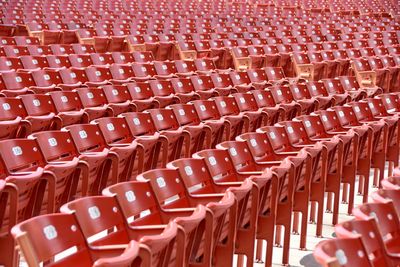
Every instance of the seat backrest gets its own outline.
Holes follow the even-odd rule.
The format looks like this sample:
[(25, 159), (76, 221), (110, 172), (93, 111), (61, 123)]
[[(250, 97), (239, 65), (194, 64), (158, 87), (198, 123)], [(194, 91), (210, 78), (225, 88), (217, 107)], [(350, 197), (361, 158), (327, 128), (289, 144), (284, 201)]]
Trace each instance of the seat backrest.
[(253, 95), (255, 99), (258, 106), (258, 107), (262, 108), (263, 107), (275, 107), (276, 105), (276, 103), (270, 90), (252, 90), (251, 92)]
[(196, 91), (202, 91), (214, 89), (215, 87), (212, 80), (210, 76), (204, 75), (199, 75), (197, 76), (191, 76), (191, 80), (194, 87)]
[(85, 70), (89, 81), (92, 82), (101, 82), (113, 79), (110, 71), (108, 67), (98, 67), (90, 66), (92, 67), (87, 67)]
[(39, 146), (35, 140), (25, 139), (10, 139), (6, 140), (0, 141), (0, 154), (2, 158), (6, 168), (7, 172), (11, 174), (21, 172), (34, 171), (40, 167), (44, 167), (46, 163)]
[(120, 115), (120, 116), (124, 117), (126, 121), (130, 131), (131, 132), (133, 136), (153, 135), (156, 131), (156, 129), (150, 114), (149, 113), (141, 112), (127, 112), (129, 113), (124, 113)]
[(171, 82), (168, 80), (151, 80), (149, 81), (150, 87), (154, 95), (159, 96), (169, 96), (175, 93), (174, 92)]
[(66, 127), (70, 134), (75, 145), (80, 153), (91, 152), (96, 152), (101, 151), (106, 147), (106, 143), (102, 135), (98, 126), (94, 124), (78, 124), (72, 125)]
[(130, 143), (132, 142), (134, 138), (132, 134), (129, 130), (127, 123), (125, 119), (121, 117), (106, 117), (100, 118), (94, 121), (98, 125), (101, 132), (107, 144)]
[(50, 96), (54, 104), (55, 108), (58, 112), (62, 112), (76, 110), (81, 110), (83, 107), (78, 95), (77, 92), (71, 91), (52, 91), (54, 92), (50, 92)]
[(21, 99), (20, 98), (8, 97), (1, 97), (0, 100), (0, 104), (2, 108), (0, 108), (0, 121), (13, 120), (17, 118), (17, 117), (24, 118), (27, 116), (27, 112), (25, 108)]
[(344, 238), (342, 239), (332, 239), (320, 242), (316, 247), (313, 254), (317, 261), (324, 266), (344, 266), (342, 267), (361, 266), (371, 267), (373, 266), (367, 257), (367, 253), (360, 238)]
[(158, 131), (171, 130), (175, 130), (179, 128), (179, 124), (175, 116), (174, 112), (170, 109), (151, 109), (146, 111), (147, 112), (151, 115), (152, 120), (157, 130)]
[[(96, 246), (110, 245), (125, 244), (129, 243), (130, 239), (125, 225), (124, 218), (119, 208), (115, 198), (106, 196), (90, 196), (71, 201), (67, 203), (60, 208), (61, 213), (74, 214), (77, 221), (89, 245)], [(103, 231), (108, 233), (105, 235), (97, 235)]]
[(78, 95), (83, 107), (87, 108), (96, 107), (102, 107), (102, 106), (107, 104), (108, 103), (104, 93), (102, 89), (100, 88), (96, 88), (92, 87), (90, 88), (81, 88), (77, 90)]
[(216, 96), (218, 97), (214, 97), (214, 100), (218, 109), (218, 111), (221, 116), (236, 115), (240, 113), (240, 111), (237, 105), (234, 97), (228, 96)]
[(289, 103), (293, 101), (293, 96), (289, 87), (289, 86), (280, 85), (276, 85), (274, 86), (269, 88), (270, 91), (273, 97), (275, 103)]
[(37, 266), (42, 262), (46, 262), (54, 259), (53, 257), (72, 248), (76, 248), (78, 250), (70, 254), (60, 260), (60, 266), (69, 266), (74, 265), (78, 262), (85, 265), (91, 266), (93, 262), (84, 237), (74, 216), (70, 214), (60, 214), (58, 213), (39, 216), (23, 222), (13, 228), (12, 233), (21, 249), (29, 265)]
[(388, 201), (385, 203), (365, 203), (359, 206), (353, 210), (354, 216), (358, 219), (366, 220), (372, 217), (377, 221), (377, 224), (381, 234), (384, 238), (384, 242), (387, 244), (393, 241), (398, 239), (400, 235), (400, 223), (398, 214), (392, 201)]
[(105, 85), (101, 87), (108, 103), (124, 103), (128, 101), (130, 102), (132, 100), (126, 85)]
[(218, 109), (216, 103), (212, 100), (195, 100), (194, 102), (193, 100), (193, 104), (199, 117), (201, 121), (209, 120), (218, 119), (222, 118), (218, 111)]
[(219, 73), (221, 74), (216, 73), (212, 73), (211, 76), (212, 81), (215, 87), (218, 88), (225, 88), (234, 85), (229, 74), (225, 73)]
[(181, 126), (188, 125), (199, 125), (201, 121), (197, 113), (196, 112), (194, 105), (190, 104), (175, 104), (169, 106), (173, 111), (178, 122)]
[(29, 95), (24, 95), (20, 96), (22, 100), (24, 106), (29, 116), (35, 116), (46, 115), (52, 113), (56, 113), (55, 108), (55, 107), (50, 96), (49, 95), (41, 94), (27, 94)]

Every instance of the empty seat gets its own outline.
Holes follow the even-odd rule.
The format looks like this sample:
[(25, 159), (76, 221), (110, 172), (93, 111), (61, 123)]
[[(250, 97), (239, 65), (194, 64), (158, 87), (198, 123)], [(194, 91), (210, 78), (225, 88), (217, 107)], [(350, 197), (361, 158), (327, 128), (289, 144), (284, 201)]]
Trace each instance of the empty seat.
[(31, 131), (31, 124), (25, 118), (27, 114), (22, 102), (20, 98), (5, 97), (0, 98), (0, 103), (2, 107), (0, 110), (0, 125), (2, 130), (0, 134), (0, 140), (6, 139), (17, 138), (22, 138), (27, 136)]

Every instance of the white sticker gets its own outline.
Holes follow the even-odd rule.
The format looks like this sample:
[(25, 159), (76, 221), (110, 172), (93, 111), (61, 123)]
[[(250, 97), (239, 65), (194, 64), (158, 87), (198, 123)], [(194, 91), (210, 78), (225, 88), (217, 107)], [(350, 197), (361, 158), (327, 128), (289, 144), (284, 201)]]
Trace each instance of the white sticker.
[(246, 102), (244, 98), (242, 97), (239, 99), (240, 103), (244, 104)]
[(282, 95), (282, 91), (281, 90), (277, 90), (277, 93), (280, 97)]
[(139, 119), (138, 118), (134, 118), (133, 121), (134, 124), (136, 125), (140, 125), (141, 124)]
[(322, 119), (324, 122), (328, 121), (328, 120), (327, 116), (323, 115), (322, 118)]
[(360, 108), (357, 106), (354, 107), (355, 112), (358, 112), (356, 113), (360, 112)]
[(206, 107), (204, 105), (200, 105), (200, 110), (202, 111), (206, 111)]
[(163, 115), (161, 114), (157, 114), (156, 116), (158, 121), (163, 121)]
[(61, 96), (61, 100), (63, 103), (67, 103), (68, 101), (68, 100), (67, 96)]
[(338, 112), (340, 117), (344, 117), (344, 112), (342, 111), (340, 111)]
[(11, 109), (11, 105), (10, 107), (9, 103), (4, 103), (2, 104), (3, 110), (7, 111)]
[(184, 168), (186, 175), (190, 175), (189, 176), (193, 175), (193, 171), (191, 167), (189, 166), (185, 166)]
[(157, 87), (159, 90), (163, 89), (163, 88), (162, 84), (158, 83), (157, 86)]
[(374, 104), (370, 102), (371, 103), (368, 103), (369, 106), (372, 110), (374, 108)]
[(19, 83), (22, 82), (22, 78), (19, 76), (18, 75), (15, 79), (17, 80), (15, 81)]
[(81, 130), (80, 132), (79, 130), (79, 135), (81, 139), (86, 139), (87, 138), (87, 134), (85, 130)]
[(100, 71), (96, 71), (95, 74), (97, 77), (101, 76), (101, 72)]
[(71, 72), (70, 75), (71, 78), (76, 78), (76, 74), (73, 72)]
[(257, 96), (259, 100), (263, 100), (263, 98), (262, 94), (258, 94)]
[(50, 138), (49, 137), (48, 142), (51, 147), (54, 147), (58, 145), (56, 144), (58, 144), (56, 139), (54, 138)]
[(276, 136), (274, 132), (270, 132), (269, 135), (273, 140), (274, 138), (275, 140)]
[(100, 211), (97, 206), (91, 206), (93, 207), (89, 207), (88, 210), (88, 211), (90, 218), (94, 220), (95, 219), (99, 218), (101, 215)]
[(141, 92), (141, 88), (140, 87), (136, 87), (134, 88), (137, 93), (140, 93)]
[(121, 68), (120, 67), (119, 72), (120, 74), (124, 74), (126, 72)]
[(221, 101), (220, 104), (221, 107), (225, 108), (226, 106), (226, 102), (225, 101)]
[(112, 123), (108, 123), (106, 126), (109, 131), (114, 131), (115, 129), (114, 125)]
[(293, 127), (289, 126), (287, 128), (288, 133), (291, 134), (294, 132)]
[(388, 98), (386, 98), (386, 103), (389, 104), (391, 103), (391, 100)]
[(307, 128), (311, 127), (311, 125), (310, 121), (306, 120), (308, 121), (305, 121), (305, 125)]
[(34, 60), (33, 58), (32, 63), (36, 65), (38, 64), (38, 61), (35, 59)]
[(177, 83), (178, 87), (182, 88), (183, 87), (183, 83), (181, 82), (179, 82)]
[(215, 157), (211, 156), (213, 157), (209, 157), (208, 160), (211, 166), (215, 166), (217, 163)]
[(37, 107), (39, 107), (41, 105), (40, 100), (36, 99), (33, 100), (33, 105)]
[(22, 151), (21, 147), (17, 146), (16, 146), (12, 148), (12, 151), (15, 156), (19, 156), (22, 155)]
[(116, 96), (119, 94), (118, 91), (119, 90), (113, 89), (112, 92), (113, 95)]
[(183, 109), (179, 109), (178, 112), (180, 116), (184, 116), (185, 115), (185, 111)]
[(157, 185), (160, 187), (158, 188), (162, 188), (166, 186), (166, 185), (165, 181), (163, 177), (159, 177), (156, 179)]
[(346, 265), (348, 261), (344, 251), (340, 249), (336, 251), (335, 255), (337, 259), (339, 264), (342, 265)]
[(257, 141), (254, 139), (250, 139), (250, 143), (252, 147), (258, 146), (257, 145)]
[(237, 156), (237, 152), (235, 148), (230, 148), (229, 151), (232, 157), (233, 156)]
[(127, 191), (126, 193), (125, 191), (125, 196), (127, 201), (130, 202), (134, 202), (136, 199), (135, 193), (132, 191)]
[(46, 239), (50, 240), (55, 239), (58, 235), (56, 229), (53, 225), (49, 225), (43, 228), (43, 232), (46, 238)]

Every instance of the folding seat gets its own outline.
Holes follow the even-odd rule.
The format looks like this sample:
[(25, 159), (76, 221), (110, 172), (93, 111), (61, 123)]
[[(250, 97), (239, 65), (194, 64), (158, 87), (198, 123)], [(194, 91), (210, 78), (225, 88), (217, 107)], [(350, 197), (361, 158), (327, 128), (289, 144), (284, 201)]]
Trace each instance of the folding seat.
[(112, 79), (108, 80), (113, 84), (121, 84), (128, 83), (134, 81), (133, 76), (135, 75), (134, 74), (133, 70), (130, 65), (126, 64), (119, 64), (115, 63), (117, 64), (112, 64), (109, 68), (109, 72), (111, 73)]
[[(382, 151), (382, 143), (380, 141), (383, 136), (383, 130), (384, 124), (379, 122), (365, 123), (363, 124), (359, 122), (351, 107), (347, 106), (346, 107), (336, 106), (332, 109), (336, 112), (333, 114), (329, 111), (321, 111), (315, 112), (322, 117), (324, 125), (328, 132), (328, 133), (332, 131), (341, 132), (353, 129), (356, 133), (359, 139), (358, 164), (357, 173), (364, 179), (364, 183), (359, 183), (359, 192), (361, 192), (362, 185), (364, 186), (363, 195), (363, 202), (367, 201), (368, 193), (368, 186), (371, 163), (374, 164), (374, 168), (378, 168), (382, 158), (384, 158), (385, 150)], [(373, 163), (372, 159), (376, 155), (376, 160)]]
[(202, 99), (208, 99), (214, 96), (221, 95), (219, 94), (225, 95), (232, 90), (228, 87), (216, 88), (211, 77), (206, 75), (197, 75), (195, 76), (191, 76), (190, 78), (196, 92), (200, 97)]
[(398, 256), (398, 234), (400, 227), (399, 218), (395, 207), (392, 201), (388, 201), (385, 203), (365, 203), (359, 206), (353, 210), (353, 214), (357, 219), (366, 221), (367, 220), (376, 220), (377, 224), (376, 225), (379, 230), (376, 232), (380, 233), (383, 238), (384, 248), (393, 264), (398, 265), (400, 260)]
[[(174, 211), (163, 212), (157, 215), (159, 209), (155, 203), (154, 195), (151, 200), (142, 193), (137, 191), (146, 187), (136, 184), (131, 187), (136, 189), (130, 193), (139, 197), (133, 200), (145, 203), (143, 198), (147, 198), (149, 202), (145, 205), (140, 204), (134, 208), (125, 207), (125, 202), (118, 204), (117, 200), (123, 196), (101, 196), (84, 198), (68, 203), (63, 207), (62, 212), (75, 215), (84, 235), (90, 246), (113, 246), (123, 244), (128, 244), (133, 240), (137, 240), (141, 242), (141, 246), (145, 246), (146, 250), (143, 254), (142, 263), (152, 266), (162, 266), (163, 264), (180, 265), (184, 265), (185, 258), (177, 248), (191, 247), (190, 246), (200, 234), (196, 234), (197, 228), (201, 226), (204, 222), (205, 212), (203, 207), (199, 209), (192, 209), (187, 212), (175, 212), (181, 215), (185, 214), (187, 216), (181, 216), (177, 223), (172, 221)], [(138, 212), (143, 212), (142, 207), (150, 207), (155, 215), (150, 214), (154, 221), (149, 222), (140, 217), (131, 222), (127, 215)], [(101, 237), (96, 238), (96, 234), (111, 228), (116, 229)], [(90, 213), (94, 207), (99, 215), (95, 219)], [(115, 207), (122, 204), (123, 208), (116, 210), (110, 207)], [(148, 186), (146, 191), (150, 194)], [(117, 234), (118, 239), (114, 238)], [(146, 230), (142, 230), (145, 226)], [(157, 210), (153, 211), (155, 207)]]
[(77, 93), (73, 91), (55, 91), (49, 93), (55, 108), (57, 116), (61, 118), (62, 122), (62, 127), (69, 125), (83, 123), (89, 123), (89, 116), (84, 110), (81, 102)]
[(154, 79), (157, 74), (156, 70), (153, 63), (135, 63), (131, 65), (135, 75), (133, 78), (138, 81), (146, 81), (152, 79)]
[(290, 92), (293, 99), (296, 102), (301, 106), (301, 114), (309, 114), (316, 110), (320, 108), (320, 103), (317, 98), (313, 97), (308, 90), (307, 86), (305, 84), (301, 83), (295, 83), (290, 85), (289, 86)]
[(165, 99), (161, 97), (155, 97), (150, 87), (149, 83), (145, 82), (134, 82), (132, 83), (127, 83), (126, 86), (130, 94), (132, 100), (131, 103), (135, 107), (135, 111), (142, 111), (147, 109), (156, 108), (161, 106), (164, 107), (170, 104), (169, 99)]
[(14, 37), (11, 37), (4, 36), (0, 37), (0, 43), (3, 45), (16, 45), (16, 43)]
[(293, 54), (293, 50), (291, 46), (290, 45), (278, 44), (276, 46), (279, 52), (280, 57), (280, 61), (279, 65), (283, 70), (286, 76), (290, 77), (294, 77), (295, 76), (293, 63), (291, 57), (292, 52)]
[(382, 88), (384, 92), (388, 92), (388, 73), (383, 69), (373, 69), (369, 63), (369, 60), (365, 58), (352, 59), (352, 66), (354, 71), (356, 75), (357, 80), (360, 85), (366, 87), (374, 87), (378, 86)]
[(72, 54), (68, 55), (68, 57), (70, 62), (73, 67), (78, 67), (82, 68), (83, 67), (87, 67), (93, 65), (93, 62), (89, 54)]
[(61, 129), (62, 122), (60, 117), (56, 116), (56, 111), (50, 96), (42, 94), (29, 94), (20, 96), (27, 115), (24, 119), (28, 121), (31, 125), (31, 131), (35, 132), (47, 130), (56, 130)]
[[(191, 189), (190, 194), (210, 194), (223, 192), (227, 189), (232, 190), (238, 201), (238, 208), (245, 214), (252, 214), (250, 215), (241, 215), (237, 218), (239, 222), (237, 229), (238, 234), (236, 240), (235, 254), (239, 254), (239, 261), (244, 261), (243, 254), (246, 256), (247, 264), (252, 264), (255, 248), (254, 243), (246, 244), (245, 240), (254, 240), (256, 237), (256, 230), (252, 227), (256, 227), (258, 214), (254, 210), (258, 210), (258, 201), (264, 197), (259, 196), (259, 192), (256, 184), (266, 190), (267, 177), (259, 176), (260, 177), (251, 176), (255, 173), (262, 174), (262, 172), (240, 172), (235, 170), (234, 162), (231, 161), (227, 150), (213, 149), (209, 149), (198, 152), (194, 155), (195, 159), (180, 160), (171, 163), (171, 166), (180, 172), (182, 178), (186, 188)], [(216, 176), (220, 176), (217, 182), (212, 178)], [(197, 183), (200, 188), (192, 189)], [(253, 184), (253, 186), (249, 186), (250, 180)], [(186, 171), (191, 169), (191, 173)], [(245, 231), (247, 235), (243, 235)], [(202, 161), (197, 160), (202, 158)], [(216, 165), (220, 166), (217, 169)], [(246, 200), (247, 196), (250, 199)]]
[(102, 135), (98, 126), (94, 124), (78, 124), (65, 127), (65, 128), (69, 133), (74, 144), (83, 161), (87, 161), (89, 169), (88, 172), (89, 178), (87, 183), (82, 186), (82, 193), (86, 187), (88, 195), (97, 195), (108, 185), (117, 183), (119, 179), (123, 180), (127, 178), (123, 174), (124, 169), (119, 169), (119, 167), (125, 163), (132, 153), (131, 147), (125, 149), (124, 147), (112, 146), (108, 147)]
[(301, 109), (301, 105), (295, 102), (292, 95), (289, 87), (287, 86), (280, 85), (276, 85), (269, 88), (267, 89), (269, 90), (271, 94), (270, 94), (273, 99), (274, 103), (278, 104), (280, 108), (282, 108), (284, 111), (282, 115), (284, 120), (290, 120), (297, 116), (301, 114), (302, 110)]
[(110, 65), (114, 63), (114, 61), (111, 53), (91, 53), (90, 56), (91, 60), (93, 63), (93, 65)]
[(157, 75), (155, 77), (158, 79), (169, 79), (177, 76), (175, 74), (177, 71), (175, 65), (175, 63), (171, 61), (154, 61), (154, 67), (156, 71)]
[(152, 52), (150, 51), (133, 51), (132, 54), (134, 58), (134, 62), (144, 63), (149, 62), (151, 62), (155, 60)]
[(37, 69), (30, 72), (33, 79), (35, 83), (35, 86), (31, 86), (30, 89), (31, 89), (36, 93), (47, 93), (53, 91), (60, 90), (62, 89), (57, 86), (62, 83), (62, 79), (60, 75), (57, 71), (46, 69)]
[(0, 72), (16, 71), (20, 69), (24, 69), (24, 67), (22, 64), (22, 63), (18, 57), (0, 57)]
[[(82, 264), (90, 266), (127, 266), (143, 260), (139, 255), (139, 251), (143, 251), (148, 252), (148, 248), (139, 247), (139, 243), (132, 241), (124, 248), (97, 247), (93, 247), (88, 246), (76, 219), (72, 214), (52, 214), (48, 215), (43, 215), (21, 223), (16, 226), (12, 229), (12, 233), (27, 263), (32, 266), (43, 264), (45, 266), (51, 266), (45, 263), (63, 253), (64, 257), (60, 257), (52, 264), (60, 264), (73, 265), (78, 261)], [(77, 247), (77, 251), (70, 253), (64, 253), (72, 247)]]
[(105, 66), (91, 66), (85, 68), (86, 75), (91, 86), (97, 86), (101, 85), (110, 84), (112, 79), (113, 78), (109, 69), (109, 67)]
[(310, 60), (307, 55), (307, 54), (304, 53), (294, 52), (292, 56), (293, 61), (295, 68), (296, 74), (299, 78), (303, 78), (309, 80), (317, 80), (321, 78), (325, 75), (325, 65), (321, 65), (319, 68), (314, 64), (312, 64)]
[(339, 76), (349, 75), (351, 72), (351, 68), (350, 70), (351, 65), (350, 60), (347, 55), (346, 50), (333, 50), (333, 54), (334, 54), (336, 60), (339, 61), (341, 67), (339, 68), (338, 75)]
[(137, 174), (141, 173), (141, 172), (156, 168), (158, 163), (160, 162), (163, 167), (167, 162), (167, 158), (166, 154), (160, 154), (161, 150), (166, 153), (167, 151), (165, 148), (168, 146), (167, 139), (158, 133), (154, 125), (150, 114), (143, 112), (130, 112), (128, 113), (124, 113), (120, 115), (125, 119), (130, 132), (135, 138), (135, 140), (138, 144), (138, 161)]
[(94, 53), (96, 52), (94, 46), (89, 44), (83, 44), (77, 43), (79, 44), (71, 44), (75, 53), (78, 54), (82, 55), (83, 54)]
[(0, 140), (15, 138), (22, 138), (27, 136), (31, 131), (31, 126), (29, 122), (25, 118), (27, 114), (22, 102), (20, 98), (5, 97), (1, 97), (0, 101), (2, 108), (0, 111), (0, 124), (2, 128), (2, 131), (0, 135)]
[(67, 44), (51, 44), (50, 47), (51, 50), (53, 55), (63, 55), (74, 54), (74, 51), (71, 45)]
[(112, 52), (111, 55), (114, 63), (119, 64), (130, 64), (136, 61), (133, 53), (129, 52)]
[(40, 45), (40, 40), (38, 38), (29, 36), (14, 36), (15, 41), (17, 46), (25, 46), (36, 45)]
[(382, 67), (389, 71), (389, 79), (388, 83), (389, 89), (390, 92), (394, 91), (398, 84), (397, 82), (400, 77), (400, 68), (393, 57), (387, 55), (385, 56), (378, 56), (382, 64)]
[(91, 45), (95, 48), (95, 52), (106, 52), (109, 46), (111, 39), (110, 37), (106, 36), (102, 36), (98, 35), (98, 31), (94, 29), (78, 29), (76, 33), (77, 37), (78, 37), (79, 43), (86, 45)]
[(384, 179), (382, 182), (383, 188), (379, 189), (373, 193), (371, 195), (372, 201), (375, 203), (385, 203), (389, 201), (392, 201), (397, 212), (399, 212), (400, 195), (400, 191), (394, 187), (396, 187), (397, 186), (391, 183), (390, 182), (389, 177), (388, 179)]
[(383, 239), (379, 231), (377, 223), (372, 217), (367, 220), (357, 220), (347, 221), (342, 223), (335, 226), (335, 232), (339, 239), (346, 238), (361, 238), (367, 253), (372, 262), (371, 263), (375, 266), (392, 266), (392, 259), (395, 260), (396, 256), (387, 253), (385, 247)]
[(62, 79), (63, 84), (59, 84), (59, 87), (63, 88), (63, 90), (70, 90), (78, 88), (86, 87), (90, 86), (95, 87), (107, 84), (110, 82), (106, 81), (89, 81), (88, 74), (90, 74), (86, 72), (87, 68), (80, 68), (72, 67), (68, 69), (61, 69), (57, 72), (59, 72)]
[[(268, 67), (276, 67), (280, 66), (281, 63), (279, 62), (283, 62), (281, 59), (281, 55), (277, 47), (273, 45), (263, 45), (263, 48), (266, 58), (265, 66)], [(288, 57), (284, 56), (284, 58), (290, 59), (290, 57)]]
[(344, 105), (347, 101), (348, 103), (349, 99), (348, 95), (344, 94), (330, 94), (322, 81), (311, 81), (306, 83), (306, 85), (311, 95), (312, 96), (316, 98), (319, 102), (321, 108), (326, 109), (331, 106), (340, 105)]
[(333, 239), (322, 241), (317, 245), (313, 253), (313, 255), (317, 262), (323, 266), (336, 265), (346, 267), (355, 266), (359, 266), (374, 267), (367, 256), (368, 255), (360, 238), (361, 237), (356, 238), (349, 238)]
[(186, 103), (190, 101), (200, 99), (200, 95), (195, 92), (195, 89), (190, 78), (180, 77), (182, 78), (173, 78), (170, 80), (171, 84), (176, 96), (180, 99), (180, 103)]
[(368, 97), (370, 97), (378, 95), (382, 93), (383, 92), (381, 88), (377, 87), (364, 86), (360, 85), (355, 76), (339, 76), (339, 80), (340, 80), (342, 85), (345, 89), (347, 91), (362, 91), (366, 92)]
[(336, 79), (322, 79), (321, 82), (323, 82), (325, 88), (329, 94), (336, 95), (340, 95), (347, 99), (346, 103), (347, 102), (354, 101), (359, 101), (367, 97), (367, 94), (363, 91), (359, 91), (355, 90), (351, 91), (346, 91), (341, 83), (339, 79), (335, 78)]
[[(203, 260), (210, 262), (216, 266), (225, 266), (225, 264), (231, 265), (233, 262), (233, 257), (236, 232), (240, 232), (241, 227), (237, 226), (238, 217), (236, 211), (238, 204), (232, 202), (232, 198), (236, 200), (235, 196), (244, 196), (248, 190), (248, 184), (243, 185), (236, 190), (232, 187), (232, 191), (223, 194), (210, 193), (205, 195), (200, 193), (192, 192), (186, 187), (178, 171), (174, 169), (158, 169), (143, 173), (138, 179), (141, 181), (149, 181), (153, 192), (157, 199), (163, 209), (192, 208), (199, 204), (203, 204), (212, 211), (212, 223), (206, 225), (205, 231), (207, 235), (213, 236), (213, 240), (212, 245), (207, 246), (208, 240), (205, 238), (202, 251), (210, 257)], [(179, 196), (174, 201), (170, 202), (164, 201), (174, 195)], [(162, 180), (164, 186), (159, 185)], [(210, 230), (208, 227), (214, 224)], [(178, 184), (177, 179), (180, 181)]]
[(268, 86), (272, 86), (272, 83), (268, 82), (268, 79), (265, 69), (250, 69), (246, 71), (247, 73), (247, 75), (251, 82), (251, 85), (257, 89), (263, 90), (264, 89), (270, 87)]
[(194, 62), (196, 68), (196, 72), (202, 75), (208, 75), (214, 72), (224, 72), (223, 70), (217, 69), (213, 58), (197, 58), (199, 59), (195, 59)]
[(98, 118), (115, 116), (127, 110), (127, 107), (123, 104), (119, 105), (118, 103), (112, 104), (108, 104), (104, 91), (100, 88), (91, 87), (89, 88), (80, 88), (76, 90), (77, 93), (82, 104), (83, 108), (88, 115), (90, 121)]
[(263, 63), (262, 61), (258, 60), (259, 61), (255, 60), (258, 58), (251, 58), (249, 53), (247, 49), (247, 47), (239, 46), (237, 47), (233, 47), (232, 49), (232, 53), (234, 66), (237, 71), (245, 71), (252, 68), (258, 68), (262, 67)]
[[(38, 143), (34, 140), (26, 139), (9, 139), (0, 142), (0, 153), (4, 163), (5, 171), (8, 175), (6, 181), (15, 184), (19, 190), (19, 196), (18, 221), (26, 220), (41, 213), (51, 213), (58, 209), (63, 204), (71, 199), (75, 196), (76, 190), (73, 185), (76, 184), (78, 177), (75, 172), (78, 165), (78, 160), (67, 161), (51, 163), (46, 161), (38, 147)], [(33, 192), (26, 192), (29, 191), (33, 190)]]
[(161, 108), (162, 107), (166, 107), (164, 106), (176, 103), (179, 103), (181, 98), (185, 103), (191, 100), (191, 95), (182, 94), (179, 94), (179, 97), (175, 95), (175, 93), (171, 83), (169, 80), (150, 80), (149, 83), (151, 91), (152, 89), (153, 94), (157, 100), (159, 100)]
[(239, 92), (247, 92), (252, 90), (256, 88), (252, 84), (251, 80), (248, 75), (247, 72), (239, 71), (231, 71), (233, 72), (229, 72), (230, 80), (231, 80), (235, 90)]
[(29, 54), (33, 56), (50, 55), (52, 54), (52, 52), (49, 46), (45, 45), (28, 45), (27, 47), (26, 45), (28, 52), (29, 50)]
[(21, 56), (20, 59), (22, 63), (24, 69), (28, 70), (43, 69), (50, 67), (45, 56)]
[(55, 70), (63, 68), (68, 68), (72, 66), (67, 55), (47, 55), (46, 58), (48, 64), (48, 68), (55, 69)]
[(29, 51), (26, 46), (6, 45), (4, 46), (3, 47), (3, 51), (4, 49), (5, 56), (10, 57), (17, 57), (25, 55), (30, 55)]

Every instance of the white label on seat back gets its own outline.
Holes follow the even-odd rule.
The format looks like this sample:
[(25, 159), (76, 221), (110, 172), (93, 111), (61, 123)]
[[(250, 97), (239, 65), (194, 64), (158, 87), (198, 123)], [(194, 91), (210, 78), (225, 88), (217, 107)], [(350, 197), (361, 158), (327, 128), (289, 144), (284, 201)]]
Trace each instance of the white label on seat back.
[(101, 72), (100, 71), (96, 71), (95, 74), (97, 77), (101, 76)]
[(80, 63), (84, 62), (83, 61), (83, 59), (81, 58), (77, 58), (77, 61)]
[(119, 72), (120, 74), (124, 74), (126, 72), (121, 68), (120, 67)]
[(297, 87), (294, 88), (295, 93), (299, 93), (299, 88)]
[(113, 89), (112, 92), (113, 95), (116, 96), (119, 94), (118, 91), (119, 90)]
[(322, 120), (326, 122), (327, 120), (328, 122), (328, 120), (327, 116), (323, 115), (322, 118)]
[(89, 99), (93, 99), (94, 97), (93, 93), (89, 92), (88, 91), (87, 96)]
[(141, 91), (141, 88), (139, 87), (135, 87), (135, 91), (138, 93), (142, 92)]
[(106, 126), (109, 131), (114, 131), (115, 129), (114, 125), (112, 124), (114, 123), (108, 123)]
[(204, 105), (200, 105), (200, 110), (202, 111), (206, 111), (206, 107)]
[(342, 265), (346, 265), (348, 261), (344, 251), (340, 249), (335, 252), (335, 255), (337, 259), (339, 264)]
[(128, 202), (134, 202), (136, 199), (135, 193), (132, 191), (127, 191), (126, 193), (125, 191), (125, 196)]
[(73, 72), (71, 72), (70, 75), (71, 78), (76, 78), (76, 74)]
[(277, 93), (280, 97), (282, 95), (282, 91), (281, 90), (277, 90)]
[(257, 96), (259, 100), (263, 100), (263, 95), (262, 94), (258, 94)]
[(358, 112), (356, 113), (360, 112), (360, 108), (357, 106), (354, 107), (355, 112)]
[(94, 220), (95, 219), (99, 218), (101, 215), (100, 211), (97, 206), (91, 206), (93, 207), (89, 207), (88, 210), (88, 211), (90, 218)]
[(193, 171), (191, 167), (189, 166), (185, 166), (184, 168), (186, 175), (193, 175)]
[(32, 63), (36, 65), (38, 64), (38, 61), (35, 59), (34, 60), (33, 58)]
[(87, 134), (85, 130), (81, 130), (80, 132), (79, 130), (79, 135), (81, 139), (86, 139), (87, 138)]
[(50, 138), (49, 137), (48, 142), (51, 147), (54, 147), (58, 145), (56, 144), (58, 144), (56, 139), (54, 138)]
[(344, 117), (344, 112), (342, 111), (340, 111), (338, 112), (340, 117)]
[(4, 103), (2, 104), (3, 110), (5, 110), (6, 111), (11, 109), (11, 107), (8, 103)]
[(181, 82), (179, 82), (177, 83), (178, 87), (182, 88), (183, 87), (183, 83)]
[(159, 177), (156, 179), (157, 185), (160, 187), (158, 188), (162, 188), (166, 186), (166, 185), (165, 181), (163, 177)]
[(61, 100), (63, 103), (67, 103), (68, 101), (68, 97), (66, 96), (61, 96)]
[(269, 135), (271, 138), (271, 139), (275, 139), (276, 137), (275, 133), (274, 132), (270, 132)]
[(23, 153), (21, 147), (17, 146), (16, 146), (12, 148), (12, 151), (15, 156), (23, 155), (21, 154)]
[(33, 100), (33, 105), (37, 107), (41, 105), (40, 100), (36, 99)]
[(58, 235), (56, 229), (53, 225), (49, 225), (43, 228), (43, 232), (46, 238), (46, 239), (50, 240), (55, 239)]
[(213, 157), (209, 157), (208, 160), (211, 165), (214, 166), (218, 163), (217, 162), (215, 158), (216, 157), (211, 156)]
[(370, 102), (371, 103), (368, 103), (369, 106), (372, 110), (374, 108), (374, 104)]
[(392, 101), (388, 98), (386, 98), (386, 103), (390, 104), (391, 102)]
[(226, 102), (225, 101), (221, 101), (220, 104), (221, 107), (226, 107)]
[(233, 156), (237, 156), (237, 152), (235, 148), (230, 148), (229, 151), (232, 157)]
[(239, 100), (241, 104), (242, 102), (242, 104), (246, 102), (244, 98), (242, 96)]
[(183, 109), (179, 109), (178, 112), (180, 116), (184, 116), (185, 115), (185, 111)]
[(163, 87), (162, 84), (158, 83), (160, 84), (157, 84), (157, 88), (160, 90), (164, 88)]
[(330, 83), (329, 81), (328, 86), (332, 88), (334, 87), (334, 84), (331, 82)]
[(22, 82), (22, 78), (19, 76), (18, 75), (15, 79), (17, 80), (15, 81), (19, 83)]
[(163, 121), (163, 115), (161, 114), (157, 114), (156, 116), (158, 121)]
[(288, 133), (291, 134), (294, 132), (293, 127), (289, 126), (287, 128)]
[(250, 139), (250, 143), (252, 147), (258, 146), (257, 145), (257, 141), (254, 139)]
[(140, 125), (141, 124), (139, 119), (138, 118), (134, 118), (133, 121), (134, 124), (136, 125)]

